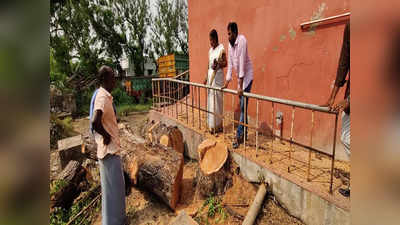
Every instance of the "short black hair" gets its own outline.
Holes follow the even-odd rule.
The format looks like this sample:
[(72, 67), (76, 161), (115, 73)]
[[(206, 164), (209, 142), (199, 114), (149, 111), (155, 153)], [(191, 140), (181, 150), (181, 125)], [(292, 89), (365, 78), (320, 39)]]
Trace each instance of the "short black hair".
[(227, 29), (232, 31), (233, 33), (238, 34), (238, 27), (236, 23), (234, 22), (230, 22), (227, 27)]
[(98, 77), (100, 85), (101, 84), (103, 84), (107, 77), (111, 75), (114, 76), (114, 73), (111, 67), (104, 65), (102, 66), (101, 66), (98, 72)]
[(210, 34), (209, 34), (212, 39), (213, 37), (214, 41), (215, 39), (218, 44), (218, 35), (216, 30), (214, 29), (213, 28), (210, 32)]

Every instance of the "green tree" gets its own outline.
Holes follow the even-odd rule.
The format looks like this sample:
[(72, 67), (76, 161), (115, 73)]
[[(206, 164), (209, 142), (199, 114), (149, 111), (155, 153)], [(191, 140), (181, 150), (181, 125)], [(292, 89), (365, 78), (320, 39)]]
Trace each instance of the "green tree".
[(179, 52), (179, 50), (185, 54), (188, 54), (188, 40), (187, 9), (187, 5), (186, 1), (180, 0), (175, 0), (171, 1), (167, 0), (158, 0), (156, 4), (157, 12), (154, 16), (152, 20), (152, 44), (154, 51), (153, 57), (165, 55)]
[(124, 47), (125, 51), (132, 60), (134, 62), (135, 74), (144, 74), (144, 66), (145, 58), (146, 54), (149, 54), (150, 49), (145, 45), (145, 40), (147, 33), (147, 27), (150, 25), (149, 2), (148, 0), (115, 0), (114, 5), (118, 14), (122, 17), (121, 20), (123, 20), (122, 28), (126, 34), (127, 38), (126, 44)]

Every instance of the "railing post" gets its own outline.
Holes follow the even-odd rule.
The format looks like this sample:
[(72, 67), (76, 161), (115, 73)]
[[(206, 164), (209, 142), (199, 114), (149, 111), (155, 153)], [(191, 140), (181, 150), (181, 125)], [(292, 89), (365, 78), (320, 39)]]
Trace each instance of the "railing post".
[(219, 114), (217, 115), (216, 104), (216, 99), (217, 91), (215, 90), (209, 90), (212, 91), (213, 95), (213, 114), (214, 130), (214, 135), (216, 135), (216, 124), (217, 116), (218, 116), (219, 118)]
[(152, 92), (152, 108), (154, 111), (154, 85), (153, 80), (151, 80)]
[(168, 81), (169, 86), (168, 95), (169, 98), (168, 99), (169, 104), (168, 105), (168, 116), (169, 114), (172, 118), (173, 114), (173, 110), (172, 101), (171, 84), (172, 85), (170, 81)]
[(201, 114), (200, 107), (201, 109), (200, 98), (200, 87), (198, 87), (198, 107), (199, 121), (199, 129), (201, 132)]
[[(243, 124), (244, 132), (243, 138), (244, 140), (244, 150), (246, 151), (246, 141), (247, 129), (247, 125), (249, 125), (245, 122), (247, 122), (247, 98), (248, 97), (242, 96), (244, 99), (244, 122), (243, 120), (244, 126)], [(246, 152), (244, 153), (246, 154)]]
[(338, 114), (335, 114), (335, 126), (334, 130), (333, 145), (333, 151), (331, 161), (331, 168), (330, 185), (330, 192), (332, 195), (333, 191), (333, 180), (334, 164), (335, 159), (336, 143), (337, 126), (338, 118)]
[(235, 126), (234, 128), (235, 120), (235, 114), (234, 103), (235, 101), (234, 100), (235, 96), (236, 95), (232, 94), (232, 131), (234, 139), (235, 139)]
[(180, 83), (173, 83), (176, 84), (176, 89), (175, 89), (176, 91), (174, 95), (174, 99), (177, 98), (175, 101), (176, 114), (176, 118), (178, 121), (178, 106), (179, 92), (179, 88), (178, 84)]
[(259, 101), (257, 98), (256, 103), (256, 157), (258, 157), (258, 138), (259, 122)]
[(182, 101), (183, 97), (183, 84), (180, 83), (181, 88), (180, 91), (181, 93), (180, 94), (179, 103), (180, 101), (181, 111), (181, 115), (183, 115), (182, 111), (183, 113), (183, 99)]
[(222, 124), (223, 138), (224, 142), (225, 140), (225, 116), (224, 111), (225, 113), (224, 106), (224, 93), (225, 92), (221, 91), (222, 95)]
[(186, 111), (187, 125), (189, 125), (188, 110), (188, 94), (186, 93), (185, 99), (186, 107)]
[(158, 96), (157, 94), (158, 98), (158, 109), (160, 113), (161, 111), (161, 93), (160, 88), (161, 90), (160, 85), (161, 87), (161, 81), (158, 81)]
[(272, 158), (274, 149), (273, 146), (275, 137), (274, 120), (274, 102), (272, 102), (271, 119), (271, 124), (272, 138), (271, 147), (270, 156), (270, 160), (269, 161), (271, 165), (272, 163)]
[(290, 168), (293, 164), (292, 163), (292, 157), (291, 153), (293, 152), (293, 131), (294, 127), (295, 111), (295, 106), (293, 106), (292, 110), (291, 127), (290, 141), (290, 145), (289, 156), (290, 164), (288, 168), (288, 172), (291, 173)]
[(194, 86), (190, 86), (191, 90), (191, 95), (192, 105), (191, 103), (192, 109), (192, 125), (193, 129), (195, 127), (195, 123), (194, 120), (195, 122), (194, 115), (194, 106), (195, 108), (194, 104), (194, 100), (195, 88)]
[[(308, 162), (307, 175), (307, 181), (310, 182), (310, 176), (311, 160), (311, 150), (309, 150)], [(312, 137), (313, 133), (314, 121), (314, 110), (312, 110), (311, 126), (310, 143), (310, 147), (312, 147)]]

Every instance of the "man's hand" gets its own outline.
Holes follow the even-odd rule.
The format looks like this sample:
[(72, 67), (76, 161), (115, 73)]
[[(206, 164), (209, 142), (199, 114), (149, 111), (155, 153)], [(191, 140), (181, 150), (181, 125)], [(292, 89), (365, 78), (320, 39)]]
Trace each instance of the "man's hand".
[(346, 108), (347, 106), (348, 108), (348, 104), (349, 104), (347, 100), (345, 99), (341, 101), (337, 104), (330, 108), (332, 110), (330, 111), (338, 112)]
[(237, 91), (239, 96), (242, 96), (243, 94), (243, 89), (240, 89), (240, 87)]
[(104, 145), (108, 145), (111, 141), (111, 137), (107, 132), (107, 135), (103, 136), (103, 143)]
[(227, 88), (228, 84), (226, 81), (223, 86), (220, 88), (223, 89)]
[(101, 135), (102, 135), (103, 139), (103, 143), (104, 145), (108, 145), (111, 141), (111, 136), (104, 128), (102, 124), (102, 114), (103, 114), (101, 110), (97, 110), (95, 111), (94, 120), (92, 124), (94, 130)]
[(218, 63), (216, 59), (214, 59), (212, 67), (213, 70), (217, 70), (218, 68)]
[(203, 82), (204, 85), (207, 85), (207, 80), (206, 78)]

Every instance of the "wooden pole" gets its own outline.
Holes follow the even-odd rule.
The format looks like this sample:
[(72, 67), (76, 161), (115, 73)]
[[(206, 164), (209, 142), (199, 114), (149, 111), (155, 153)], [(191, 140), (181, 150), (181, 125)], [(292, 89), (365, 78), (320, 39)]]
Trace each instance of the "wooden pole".
[(255, 221), (259, 211), (264, 201), (265, 196), (267, 192), (265, 184), (261, 184), (259, 187), (259, 188), (252, 204), (249, 209), (243, 222), (242, 225), (253, 225)]

